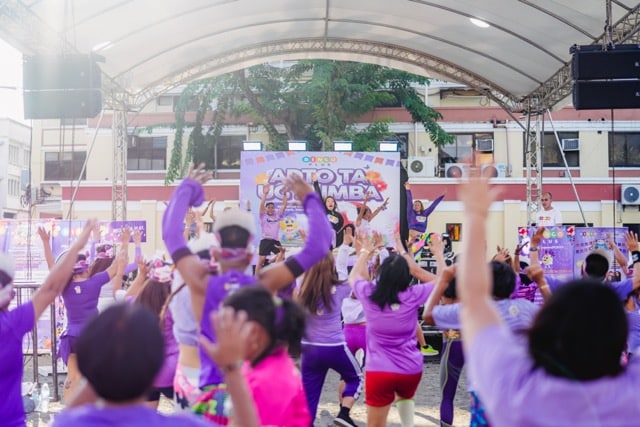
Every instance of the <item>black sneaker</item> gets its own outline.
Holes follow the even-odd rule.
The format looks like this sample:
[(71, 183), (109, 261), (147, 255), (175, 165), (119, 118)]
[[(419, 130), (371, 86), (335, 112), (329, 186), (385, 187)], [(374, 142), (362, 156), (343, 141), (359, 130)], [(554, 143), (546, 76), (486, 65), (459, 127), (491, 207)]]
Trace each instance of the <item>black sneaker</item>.
[(340, 414), (334, 419), (334, 423), (336, 426), (349, 427), (357, 427), (357, 424), (351, 419), (349, 415), (341, 414)]

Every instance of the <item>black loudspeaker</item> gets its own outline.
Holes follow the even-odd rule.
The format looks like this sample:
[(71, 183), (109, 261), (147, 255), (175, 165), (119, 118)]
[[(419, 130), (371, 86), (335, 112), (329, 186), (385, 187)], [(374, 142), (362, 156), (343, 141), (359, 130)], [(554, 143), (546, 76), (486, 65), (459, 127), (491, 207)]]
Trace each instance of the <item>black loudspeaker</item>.
[(54, 56), (44, 55), (40, 56), (26, 57), (24, 62), (23, 71), (23, 85), (25, 90), (49, 90), (72, 89), (101, 89), (101, 71), (96, 61), (89, 55), (76, 55)]
[(634, 45), (618, 45), (605, 50), (599, 45), (577, 46), (572, 47), (570, 51), (573, 53), (572, 62), (572, 76), (574, 80), (617, 79), (629, 79), (640, 78), (640, 45), (632, 44)]
[(25, 91), (23, 95), (24, 97), (24, 115), (26, 119), (59, 119), (88, 118), (95, 117), (102, 109), (102, 93), (98, 90), (46, 90), (41, 91)]
[(23, 69), (24, 101), (24, 113), (26, 119), (57, 119), (88, 118), (96, 116), (102, 110), (101, 71), (94, 57), (90, 55), (71, 55), (57, 56), (43, 55), (25, 58)]
[(586, 109), (595, 109), (640, 108), (640, 80), (595, 80), (593, 81), (575, 81), (573, 87), (573, 105), (577, 110)]

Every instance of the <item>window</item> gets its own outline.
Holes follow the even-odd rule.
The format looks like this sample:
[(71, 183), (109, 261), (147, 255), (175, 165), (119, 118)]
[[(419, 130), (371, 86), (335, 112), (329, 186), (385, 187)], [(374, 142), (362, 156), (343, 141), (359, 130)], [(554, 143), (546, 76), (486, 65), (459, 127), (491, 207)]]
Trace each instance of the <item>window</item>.
[(20, 179), (17, 177), (9, 177), (8, 180), (8, 195), (14, 197), (19, 197), (20, 195)]
[(207, 169), (215, 169), (219, 170), (230, 169), (240, 169), (240, 154), (242, 150), (244, 140), (246, 139), (244, 135), (228, 135), (219, 137), (216, 144), (212, 136), (205, 137), (206, 142), (196, 146), (194, 149), (194, 164), (205, 163)]
[[(542, 156), (543, 160), (543, 167), (565, 167), (562, 157), (562, 152), (553, 132), (545, 132), (543, 135)], [(579, 151), (569, 151), (565, 150), (564, 153), (568, 167), (579, 167)], [(578, 139), (578, 132), (558, 132), (558, 136), (561, 144), (563, 139)]]
[(127, 158), (127, 169), (131, 171), (136, 170), (166, 170), (166, 165), (167, 137), (145, 137), (133, 136), (130, 140), (128, 147)]
[(493, 160), (493, 152), (481, 152), (476, 150), (476, 140), (482, 140), (493, 139), (493, 134), (489, 133), (477, 133), (473, 134), (455, 134), (456, 140), (454, 144), (446, 145), (439, 148), (439, 161), (440, 165), (447, 163), (456, 163), (470, 160), (479, 163), (491, 163)]
[(30, 154), (31, 154), (29, 150), (24, 150), (23, 153), (23, 166), (28, 167), (30, 163)]
[(20, 158), (19, 153), (20, 155), (20, 147), (15, 145), (10, 144), (8, 148), (9, 148), (9, 163), (13, 165), (19, 166), (20, 164), (19, 162)]
[[(79, 174), (86, 158), (86, 152), (66, 152), (62, 153), (54, 152), (45, 152), (45, 180), (51, 181), (60, 180), (73, 180), (78, 179)], [(86, 179), (86, 169), (81, 178), (79, 179)]]
[(640, 133), (617, 133), (613, 134), (609, 133), (609, 167), (640, 167)]

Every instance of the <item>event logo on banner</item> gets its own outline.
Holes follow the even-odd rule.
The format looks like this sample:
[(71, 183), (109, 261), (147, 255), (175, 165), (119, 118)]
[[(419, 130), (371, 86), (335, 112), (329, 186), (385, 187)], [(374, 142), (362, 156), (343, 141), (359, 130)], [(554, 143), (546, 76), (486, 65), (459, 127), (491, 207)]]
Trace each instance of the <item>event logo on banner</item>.
[[(540, 264), (544, 271), (546, 276), (552, 277), (559, 280), (566, 281), (573, 279), (574, 275), (573, 261), (574, 257), (574, 252), (573, 248), (576, 230), (571, 226), (552, 226), (545, 228), (544, 234), (539, 246), (538, 253)], [(538, 227), (518, 227), (519, 246), (529, 241)], [(526, 245), (522, 251), (522, 255), (530, 257), (530, 245)]]
[[(331, 196), (335, 198), (339, 210), (345, 217), (345, 224), (355, 223), (357, 216), (357, 207), (361, 205), (367, 192), (371, 195), (367, 204), (373, 211), (389, 197), (388, 208), (381, 211), (372, 222), (371, 228), (380, 231), (391, 243), (393, 231), (398, 227), (399, 212), (400, 164), (399, 152), (260, 152), (242, 151), (241, 156), (240, 203), (244, 207), (249, 202), (255, 217), (257, 229), (260, 230), (259, 213), (258, 209), (263, 193), (264, 184), (269, 183), (271, 188), (266, 200), (275, 204), (276, 212), (280, 208), (285, 191), (284, 180), (289, 174), (300, 174), (308, 183), (312, 184), (312, 173), (316, 174), (322, 193), (322, 197)], [(286, 211), (280, 222), (279, 239), (283, 245), (298, 246), (302, 244), (300, 229), (306, 230), (307, 226), (301, 203), (293, 201), (293, 195), (289, 192), (287, 196), (289, 203)]]
[[(609, 227), (576, 227), (574, 266), (575, 277), (580, 277), (583, 264), (585, 259), (589, 252), (595, 249), (605, 249), (611, 251), (614, 260), (613, 252), (610, 248), (610, 239), (615, 244), (622, 254), (627, 258), (628, 252), (624, 237), (629, 228), (625, 227), (619, 227), (615, 228)], [(608, 276), (609, 281), (619, 281), (622, 277), (621, 273), (623, 269), (626, 273), (626, 265), (620, 267), (615, 261), (610, 269)]]

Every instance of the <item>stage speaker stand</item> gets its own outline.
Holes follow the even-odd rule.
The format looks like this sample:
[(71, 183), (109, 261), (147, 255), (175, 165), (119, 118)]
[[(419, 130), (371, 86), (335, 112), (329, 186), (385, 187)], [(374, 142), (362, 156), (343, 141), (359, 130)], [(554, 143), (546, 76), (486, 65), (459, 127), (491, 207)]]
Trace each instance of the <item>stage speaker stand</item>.
[(25, 58), (23, 70), (24, 100), (24, 111), (26, 119), (66, 119), (95, 117), (102, 109), (101, 72), (97, 62), (98, 57), (91, 55), (64, 55), (60, 56), (40, 55)]

